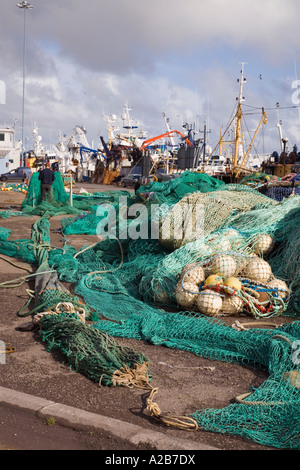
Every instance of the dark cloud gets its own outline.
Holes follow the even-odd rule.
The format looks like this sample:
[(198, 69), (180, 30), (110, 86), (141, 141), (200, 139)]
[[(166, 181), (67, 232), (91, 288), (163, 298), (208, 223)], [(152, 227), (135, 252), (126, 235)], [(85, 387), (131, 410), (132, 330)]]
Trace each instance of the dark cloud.
[[(263, 104), (263, 97), (269, 102), (291, 101), (290, 83), (293, 79), (291, 65), (295, 59), (300, 60), (298, 47), (300, 32), (298, 25), (300, 4), (294, 0), (250, 0), (212, 0), (208, 1), (156, 0), (112, 0), (108, 1), (98, 0), (31, 0), (34, 8), (26, 13), (26, 130), (30, 136), (32, 123), (37, 121), (42, 133), (54, 135), (60, 131), (67, 133), (78, 123), (85, 125), (92, 140), (105, 132), (105, 123), (100, 113), (120, 115), (124, 101), (128, 100), (133, 107), (134, 114), (154, 136), (164, 130), (161, 112), (167, 112), (175, 128), (180, 126), (178, 115), (182, 114), (185, 121), (198, 113), (202, 124), (207, 114), (216, 135), (231, 113), (237, 91), (236, 86), (241, 60), (247, 60), (246, 72), (250, 79), (246, 98), (257, 105)], [(1, 6), (0, 28), (1, 80), (5, 81), (7, 88), (6, 104), (0, 106), (0, 121), (8, 117), (21, 119), (23, 40), (23, 13), (12, 0), (4, 0)], [(260, 85), (254, 80), (261, 72), (264, 78)], [(277, 78), (277, 85), (272, 78), (270, 69)]]

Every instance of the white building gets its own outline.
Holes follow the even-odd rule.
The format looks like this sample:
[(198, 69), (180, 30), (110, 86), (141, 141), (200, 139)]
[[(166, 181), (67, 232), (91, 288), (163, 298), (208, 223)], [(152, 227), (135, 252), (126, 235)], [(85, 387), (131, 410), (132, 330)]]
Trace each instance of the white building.
[(15, 142), (15, 128), (0, 128), (0, 174), (7, 172), (20, 166), (20, 158), (21, 146), (20, 142)]

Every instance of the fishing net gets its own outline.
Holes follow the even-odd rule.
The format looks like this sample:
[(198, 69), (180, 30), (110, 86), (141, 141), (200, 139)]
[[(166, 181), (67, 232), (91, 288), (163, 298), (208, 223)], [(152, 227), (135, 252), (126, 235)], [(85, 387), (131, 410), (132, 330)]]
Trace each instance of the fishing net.
[[(224, 278), (239, 277), (249, 295), (243, 294), (243, 306), (256, 317), (278, 315), (287, 312), (287, 303), (295, 294), (290, 297), (289, 287), (281, 286), (279, 281), (288, 281), (289, 285), (293, 279), (294, 271), (288, 278), (272, 268), (272, 260), (257, 259), (280, 253), (282, 259), (283, 253), (277, 245), (287, 238), (275, 227), (285, 226), (284, 215), (290, 213), (292, 207), (297, 207), (297, 199), (288, 200), (278, 211), (278, 203), (265, 197), (254, 191), (245, 191), (239, 188), (205, 194), (197, 193), (182, 199), (184, 205), (188, 201), (192, 207), (199, 201), (204, 208), (204, 236), (193, 241), (179, 239), (180, 248), (174, 249), (174, 239), (164, 240), (129, 240), (107, 239), (83, 250), (75, 256), (69, 253), (51, 252), (49, 258), (50, 265), (54, 264), (62, 279), (76, 283), (76, 292), (105, 317), (115, 320), (125, 320), (134, 310), (143, 311), (150, 306), (178, 306), (176, 287), (182, 288), (181, 277), (184, 268), (192, 264), (205, 269), (205, 279), (211, 274), (221, 274)], [(183, 296), (195, 298), (194, 292), (199, 290), (201, 282), (182, 292)], [(183, 302), (179, 302), (179, 307), (187, 307)], [(283, 303), (281, 293), (282, 288), (285, 294)], [(195, 268), (188, 276), (194, 275)], [(209, 299), (206, 294), (202, 299)], [(226, 295), (223, 288), (222, 296)]]
[[(129, 348), (120, 346), (114, 338), (104, 332), (98, 331), (86, 323), (91, 313), (89, 306), (84, 304), (80, 298), (73, 294), (61, 283), (59, 270), (52, 269), (48, 262), (50, 249), (50, 225), (49, 216), (45, 215), (34, 223), (32, 233), (32, 247), (38, 269), (34, 274), (22, 276), (21, 283), (34, 277), (35, 281), (35, 287), (24, 307), (18, 313), (19, 317), (31, 316), (34, 324), (40, 326), (40, 333), (48, 351), (59, 350), (74, 369), (100, 385), (148, 388), (151, 377), (148, 372), (149, 361), (144, 355)], [(0, 287), (12, 287), (8, 281)], [(30, 307), (33, 301), (35, 306), (31, 310), (24, 311)], [(19, 246), (14, 242), (10, 242), (14, 245)], [(57, 249), (53, 252), (61, 251)]]
[(259, 189), (260, 192), (268, 197), (269, 197), (280, 202), (294, 194), (299, 195), (300, 193), (300, 187), (298, 186), (294, 188), (292, 185), (286, 186), (281, 185), (279, 186), (271, 186), (267, 185)]
[[(241, 185), (229, 185), (221, 187), (216, 191), (205, 193), (195, 193), (184, 197), (169, 210), (163, 210), (162, 217), (158, 218), (158, 224), (160, 224), (160, 229), (159, 238), (162, 245), (171, 250), (178, 248), (186, 243), (207, 235), (213, 232), (222, 226), (229, 217), (238, 213), (249, 211), (258, 206), (268, 206), (268, 207), (276, 203), (253, 190), (246, 188)], [(170, 234), (164, 230), (165, 226), (170, 227)], [(164, 232), (168, 233), (165, 236)]]
[(181, 200), (185, 195), (199, 191), (203, 193), (214, 191), (226, 185), (222, 180), (215, 179), (209, 175), (202, 173), (196, 173), (187, 171), (178, 177), (170, 181), (164, 182), (150, 181), (147, 186), (142, 186), (136, 191), (137, 197), (144, 201), (151, 200), (154, 202), (161, 204), (165, 203), (170, 204), (175, 204)]
[(241, 180), (241, 184), (249, 186), (258, 190), (262, 194), (266, 195), (268, 197), (280, 202), (292, 195), (300, 195), (300, 188), (299, 184), (300, 180), (300, 174), (296, 174), (296, 173), (288, 175), (282, 178), (272, 175), (257, 172), (252, 174), (248, 175)]
[(5, 241), (10, 235), (11, 234), (11, 230), (3, 227), (0, 227), (0, 241)]
[[(48, 212), (34, 224), (31, 240), (10, 241), (5, 235), (0, 244), (0, 253), (27, 260), (38, 266), (35, 293), (34, 319), (41, 325), (41, 335), (49, 350), (59, 349), (67, 358), (72, 367), (94, 381), (107, 385), (140, 383), (147, 388), (149, 380), (146, 358), (141, 354), (121, 348), (113, 337), (133, 338), (190, 352), (207, 358), (263, 368), (269, 372), (269, 378), (258, 388), (248, 390), (232, 404), (223, 409), (198, 410), (190, 416), (202, 429), (246, 437), (261, 444), (281, 448), (299, 449), (299, 344), (300, 285), (298, 228), (300, 220), (300, 198), (295, 194), (278, 202), (245, 185), (223, 185), (217, 180), (197, 176), (195, 185), (187, 183), (194, 178), (185, 173), (182, 188), (176, 180), (168, 182), (141, 188), (137, 195), (124, 195), (128, 205), (120, 208), (120, 194), (98, 194), (89, 201), (80, 197), (86, 211), (64, 220), (63, 233), (98, 233), (100, 242), (84, 246), (79, 250), (67, 244), (62, 249), (50, 247), (49, 220), (52, 213)], [(98, 210), (105, 205), (118, 215), (111, 225), (127, 230), (127, 237), (107, 237), (105, 213)], [(201, 206), (201, 236), (190, 237), (183, 222), (193, 219), (197, 205)], [(278, 316), (294, 318), (293, 324), (274, 327), (269, 321)], [(135, 202), (145, 207), (144, 216), (132, 212)], [(160, 228), (160, 223), (167, 221), (171, 229), (168, 237)], [(254, 328), (247, 329), (238, 322), (241, 318), (254, 324)], [(61, 281), (73, 283), (72, 293), (63, 288)], [(158, 200), (164, 207), (158, 216), (154, 209)], [(233, 327), (222, 321), (224, 316), (233, 318)], [(182, 207), (190, 207), (190, 215), (184, 219)], [(156, 224), (157, 236), (152, 238), (149, 231)], [(175, 238), (174, 227), (182, 230)], [(133, 237), (128, 235), (145, 234), (148, 229), (147, 236)], [(269, 320), (267, 329), (258, 328)]]
[(4, 219), (6, 219), (10, 217), (17, 217), (22, 216), (26, 216), (28, 215), (20, 211), (15, 211), (8, 209), (9, 210), (4, 210), (0, 211), (0, 217)]
[(245, 390), (244, 394), (236, 398), (236, 402), (222, 409), (210, 409), (198, 410), (191, 415), (202, 429), (209, 431), (244, 436), (261, 444), (282, 448), (299, 449), (299, 417), (300, 382), (299, 363), (295, 358), (295, 349), (300, 337), (300, 322), (274, 329), (265, 330), (258, 328), (240, 331), (222, 323), (216, 319), (209, 319), (202, 315), (198, 316), (176, 313), (154, 314), (153, 312), (145, 315), (134, 315), (124, 323), (120, 324), (104, 321), (95, 324), (94, 326), (114, 336), (128, 337), (151, 342), (155, 344), (182, 350), (207, 358), (239, 364), (245, 366), (250, 365), (269, 371), (269, 378), (257, 389)]
[[(39, 172), (34, 172), (31, 177), (30, 180), (27, 194), (22, 204), (22, 208), (25, 208), (26, 206), (35, 207), (39, 205), (42, 201), (41, 190), (41, 183), (39, 179)], [(64, 189), (63, 181), (59, 172), (55, 172), (55, 178), (52, 187), (52, 191), (48, 197), (48, 203), (59, 203), (64, 204), (68, 200), (68, 196)]]
[(42, 340), (46, 342), (48, 352), (49, 351), (59, 350), (66, 358), (75, 371), (81, 373), (94, 382), (98, 383), (99, 385), (112, 386), (120, 385), (125, 386), (142, 386), (152, 380), (148, 373), (148, 360), (142, 353), (136, 352), (130, 348), (120, 346), (114, 338), (106, 333), (90, 327), (72, 313), (59, 312), (57, 313), (44, 315), (41, 321), (41, 334)]

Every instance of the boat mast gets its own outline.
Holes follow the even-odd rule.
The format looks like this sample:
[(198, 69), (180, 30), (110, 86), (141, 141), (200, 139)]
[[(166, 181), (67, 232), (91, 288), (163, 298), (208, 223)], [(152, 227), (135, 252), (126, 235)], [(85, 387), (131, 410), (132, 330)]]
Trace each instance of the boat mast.
[(281, 153), (284, 152), (284, 141), (282, 129), (282, 122), (279, 117), (279, 104), (277, 101), (276, 105), (277, 111), (277, 119), (278, 117), (277, 123), (277, 127), (279, 132), (279, 136), (280, 142)]
[[(132, 108), (129, 108), (128, 102), (126, 101), (125, 100), (123, 112), (121, 116), (121, 118), (123, 122), (123, 128), (128, 130), (128, 138), (130, 142), (132, 142), (134, 137), (133, 133), (133, 129), (138, 129), (139, 125), (139, 124), (138, 120), (134, 126), (133, 120), (132, 120), (130, 115), (130, 111), (132, 111)], [(126, 123), (127, 120), (127, 125)]]
[[(171, 133), (171, 130), (169, 124), (169, 118), (166, 117), (166, 113), (163, 112), (162, 114), (165, 124), (167, 132), (167, 133)], [(171, 145), (173, 149), (176, 147), (175, 141), (173, 135), (170, 135), (170, 139)]]
[(233, 167), (233, 171), (235, 171), (237, 167), (239, 152), (240, 147), (243, 141), (242, 118), (243, 114), (242, 113), (242, 102), (246, 100), (244, 99), (243, 94), (243, 84), (247, 81), (244, 77), (244, 68), (245, 62), (241, 62), (242, 66), (240, 77), (241, 78), (237, 80), (240, 82), (239, 97), (237, 98), (238, 102), (236, 117), (236, 126), (235, 145), (235, 149)]

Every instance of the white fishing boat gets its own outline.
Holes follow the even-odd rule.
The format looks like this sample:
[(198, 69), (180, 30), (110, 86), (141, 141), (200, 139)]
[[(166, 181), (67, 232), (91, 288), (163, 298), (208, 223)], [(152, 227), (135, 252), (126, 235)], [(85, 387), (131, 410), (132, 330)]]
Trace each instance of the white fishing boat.
[(24, 152), (24, 154), (26, 165), (32, 168), (32, 172), (38, 170), (45, 165), (46, 161), (49, 161), (52, 165), (52, 163), (57, 162), (57, 153), (55, 150), (54, 145), (46, 149), (42, 142), (42, 137), (39, 132), (39, 128), (35, 122), (32, 130), (33, 140), (33, 145), (31, 149)]
[(141, 165), (142, 156), (146, 153), (149, 158), (149, 170), (159, 167), (165, 167), (166, 171), (169, 171), (170, 167), (174, 166), (174, 162), (180, 143), (176, 143), (175, 136), (180, 136), (182, 142), (186, 138), (184, 134), (178, 131), (172, 131), (169, 125), (169, 121), (165, 113), (162, 114), (165, 126), (165, 132), (159, 135), (153, 137), (147, 138), (147, 134), (141, 127), (140, 121), (132, 119), (130, 112), (133, 111), (125, 101), (121, 116), (122, 124), (122, 132), (117, 124), (117, 118), (116, 114), (108, 115), (102, 114), (106, 122), (106, 127), (108, 134), (107, 149), (111, 154), (111, 167), (132, 169), (138, 165)]
[(20, 141), (16, 142), (15, 137), (15, 126), (13, 127), (4, 127), (0, 128), (0, 174), (7, 172), (20, 166), (21, 145)]
[(110, 150), (114, 146), (120, 146), (126, 148), (130, 148), (134, 146), (138, 148), (142, 145), (148, 134), (141, 128), (141, 122), (133, 119), (132, 118), (130, 113), (133, 108), (130, 108), (128, 103), (129, 102), (125, 101), (122, 113), (121, 112), (122, 128), (124, 130), (120, 131), (120, 126), (116, 126), (117, 117), (115, 114), (109, 115), (102, 113), (102, 117), (106, 120), (108, 135), (108, 146)]

